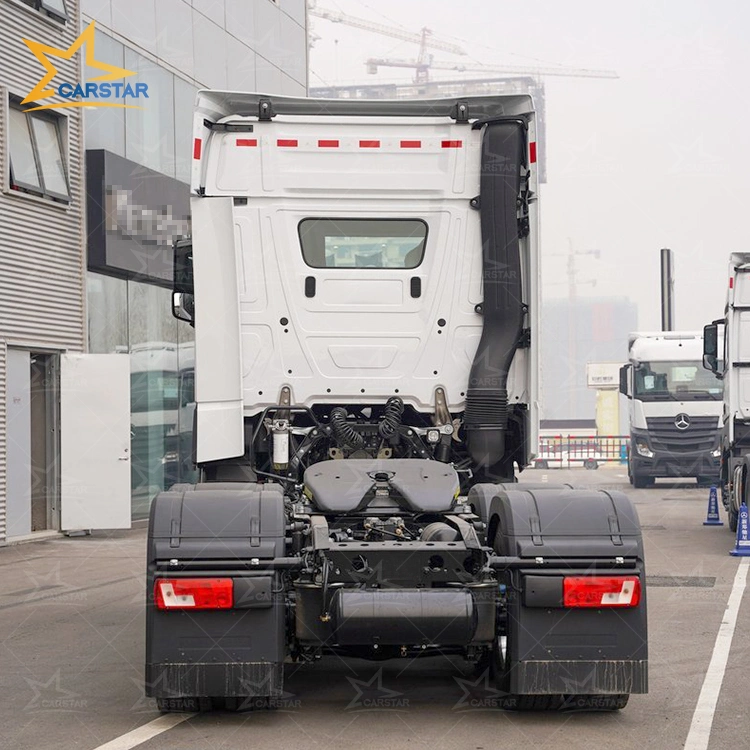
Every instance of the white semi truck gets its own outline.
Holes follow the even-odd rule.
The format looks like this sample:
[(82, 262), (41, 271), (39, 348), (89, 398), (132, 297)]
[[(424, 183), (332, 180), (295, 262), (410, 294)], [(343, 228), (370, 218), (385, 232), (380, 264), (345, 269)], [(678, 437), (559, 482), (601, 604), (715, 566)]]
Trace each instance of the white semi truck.
[(721, 432), (720, 449), (721, 465), (720, 476), (722, 501), (728, 515), (730, 529), (735, 532), (737, 528), (739, 508), (742, 503), (750, 504), (750, 275), (750, 253), (732, 253), (729, 262), (728, 287), (724, 318), (714, 321), (704, 328), (704, 342), (703, 363), (717, 378), (716, 382), (723, 384), (723, 413), (721, 419)]
[(640, 527), (633, 505), (623, 493), (515, 484), (515, 474), (534, 458), (538, 439), (539, 269), (535, 117), (530, 97), (520, 95), (405, 101), (319, 100), (202, 90), (196, 102), (191, 193), (193, 239), (175, 246), (174, 312), (195, 326), (195, 456), (201, 482), (173, 487), (154, 500), (149, 523), (146, 686), (164, 711), (259, 704), (282, 695), (285, 661), (310, 662), (327, 655), (376, 659), (456, 655), (485, 670), (516, 709), (552, 709), (567, 704), (616, 709), (647, 688), (645, 573)]
[(628, 340), (629, 362), (620, 369), (620, 391), (627, 397), (630, 433), (628, 452), (628, 473), (631, 484), (638, 489), (652, 485), (657, 477), (695, 477), (700, 484), (715, 481), (719, 472), (719, 425), (722, 408), (722, 384), (706, 372), (702, 365), (702, 334), (698, 332), (663, 331), (632, 333)]

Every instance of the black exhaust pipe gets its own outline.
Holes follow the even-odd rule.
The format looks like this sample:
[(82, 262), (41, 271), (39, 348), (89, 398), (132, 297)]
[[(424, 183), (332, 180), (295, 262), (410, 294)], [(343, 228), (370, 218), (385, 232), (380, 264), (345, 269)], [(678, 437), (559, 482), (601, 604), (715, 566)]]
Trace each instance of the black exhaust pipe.
[(521, 193), (522, 169), (526, 167), (526, 122), (519, 120), (498, 120), (486, 122), (482, 144), (479, 206), (483, 251), (483, 301), (481, 311), (484, 320), (482, 334), (470, 373), (464, 420), (468, 450), (475, 465), (482, 475), (512, 474), (512, 466), (506, 456), (506, 436), (509, 412), (507, 386), (508, 372), (522, 334), (524, 310), (522, 298), (521, 267), (519, 240), (518, 201)]

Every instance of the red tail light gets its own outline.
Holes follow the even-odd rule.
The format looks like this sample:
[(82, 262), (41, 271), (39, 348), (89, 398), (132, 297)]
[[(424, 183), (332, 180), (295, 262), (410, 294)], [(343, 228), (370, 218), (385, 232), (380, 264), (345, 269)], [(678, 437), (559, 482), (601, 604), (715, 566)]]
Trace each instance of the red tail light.
[(157, 608), (162, 610), (173, 609), (230, 609), (233, 605), (233, 581), (229, 578), (181, 578), (179, 579), (159, 579), (155, 582), (154, 597)]
[(592, 576), (582, 577), (565, 577), (563, 584), (563, 603), (564, 607), (581, 608), (588, 607), (592, 608), (613, 607), (634, 607), (639, 604), (641, 595), (641, 587), (639, 578), (635, 576), (614, 576), (610, 577)]

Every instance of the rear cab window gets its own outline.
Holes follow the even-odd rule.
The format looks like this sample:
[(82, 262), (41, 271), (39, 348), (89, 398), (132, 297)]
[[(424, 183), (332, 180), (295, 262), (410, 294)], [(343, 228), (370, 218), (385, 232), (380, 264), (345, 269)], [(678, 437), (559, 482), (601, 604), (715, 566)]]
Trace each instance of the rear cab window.
[(298, 228), (303, 257), (308, 266), (315, 268), (369, 268), (414, 269), (420, 265), (424, 257), (427, 234), (427, 223), (420, 219), (380, 219), (334, 218), (306, 218), (299, 222)]

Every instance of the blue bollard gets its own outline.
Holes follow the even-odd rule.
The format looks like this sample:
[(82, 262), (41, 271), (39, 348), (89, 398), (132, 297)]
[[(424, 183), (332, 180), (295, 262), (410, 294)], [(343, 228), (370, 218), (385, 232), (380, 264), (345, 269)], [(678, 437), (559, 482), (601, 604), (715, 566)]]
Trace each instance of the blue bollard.
[(707, 517), (703, 524), (705, 526), (713, 525), (718, 526), (723, 526), (724, 524), (720, 518), (718, 506), (717, 489), (714, 485), (710, 489), (708, 504)]
[(735, 548), (729, 552), (733, 556), (750, 556), (750, 522), (748, 518), (748, 507), (744, 502), (740, 507), (738, 516), (737, 535)]

